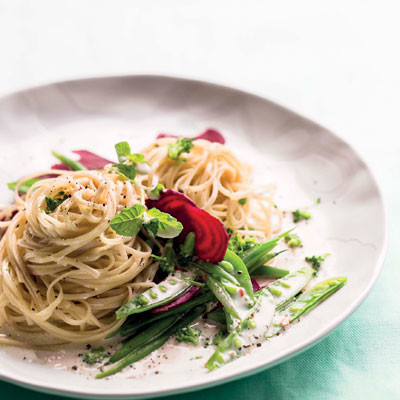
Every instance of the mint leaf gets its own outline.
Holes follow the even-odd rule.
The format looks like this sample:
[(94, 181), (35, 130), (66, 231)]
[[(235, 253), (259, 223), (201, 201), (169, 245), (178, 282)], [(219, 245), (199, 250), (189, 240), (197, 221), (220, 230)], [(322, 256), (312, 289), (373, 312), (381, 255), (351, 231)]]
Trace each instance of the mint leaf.
[(120, 142), (115, 145), (116, 152), (117, 152), (118, 160), (121, 164), (122, 163), (128, 160), (129, 157), (131, 152), (130, 146), (125, 140), (124, 142)]
[(125, 164), (119, 163), (121, 164), (116, 164), (112, 165), (113, 167), (117, 169), (118, 173), (125, 178), (129, 180), (134, 180), (136, 176), (136, 169), (134, 165), (129, 164)]
[(186, 159), (184, 158), (180, 159), (180, 155), (183, 153), (189, 153), (191, 148), (194, 146), (193, 141), (193, 139), (188, 139), (181, 137), (182, 138), (178, 138), (176, 142), (168, 144), (168, 157), (176, 161), (186, 161)]
[(134, 154), (129, 154), (128, 158), (129, 158), (130, 162), (131, 160), (134, 164), (141, 163), (146, 163), (148, 164), (146, 160), (145, 159), (144, 155), (140, 153), (136, 153)]
[(179, 235), (183, 228), (182, 224), (169, 214), (162, 212), (155, 208), (151, 208), (147, 213), (147, 217), (150, 219), (145, 224), (146, 229), (154, 235), (164, 238), (173, 238)]
[[(31, 179), (24, 181), (19, 187), (18, 192), (24, 194), (26, 194), (32, 185), (42, 179)], [(7, 184), (9, 189), (11, 190), (15, 190), (16, 185), (18, 184), (18, 181), (14, 181), (16, 182), (10, 182)]]
[(124, 209), (111, 220), (110, 223), (111, 228), (118, 234), (125, 236), (134, 236), (139, 232), (143, 222), (143, 215), (145, 212), (145, 207), (140, 204), (136, 204), (129, 208)]

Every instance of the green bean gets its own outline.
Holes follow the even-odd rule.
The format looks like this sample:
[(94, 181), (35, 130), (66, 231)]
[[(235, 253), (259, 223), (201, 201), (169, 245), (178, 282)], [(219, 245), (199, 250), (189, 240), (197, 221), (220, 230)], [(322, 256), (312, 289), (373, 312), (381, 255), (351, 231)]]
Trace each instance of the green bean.
[(172, 308), (164, 312), (156, 314), (151, 314), (143, 315), (144, 319), (138, 321), (134, 319), (134, 322), (129, 321), (124, 323), (119, 332), (122, 337), (131, 335), (137, 332), (141, 328), (155, 321), (174, 315), (181, 315), (193, 308), (199, 305), (207, 303), (215, 298), (212, 292), (207, 291), (202, 294), (195, 296), (186, 302), (182, 304)]
[[(18, 193), (26, 194), (33, 184), (41, 180), (42, 179), (30, 179), (21, 183), (18, 189)], [(15, 188), (19, 182), (17, 181), (13, 182), (11, 182), (7, 184), (9, 189), (11, 190), (15, 190)]]
[(195, 280), (196, 274), (192, 272), (181, 273), (168, 274), (168, 277), (161, 282), (145, 291), (145, 292), (133, 298), (127, 303), (121, 307), (116, 312), (116, 318), (121, 318), (126, 317), (132, 314), (141, 313), (165, 304), (175, 299), (188, 290), (191, 285), (187, 280)]
[(202, 315), (206, 311), (206, 306), (199, 306), (189, 313), (185, 314), (181, 320), (180, 320), (158, 337), (148, 342), (141, 347), (135, 350), (126, 356), (114, 366), (106, 371), (96, 375), (97, 379), (103, 378), (119, 372), (128, 366), (142, 359), (166, 343), (170, 337), (172, 335), (177, 331), (185, 327), (190, 324)]
[(81, 170), (87, 170), (87, 169), (84, 165), (77, 161), (75, 161), (54, 151), (52, 151), (52, 154), (59, 160), (64, 164), (70, 166), (74, 171)]
[(226, 319), (225, 314), (223, 308), (219, 308), (215, 310), (208, 313), (207, 312), (206, 318), (219, 323), (225, 325), (226, 323)]
[(275, 248), (279, 240), (294, 229), (287, 231), (272, 239), (259, 245), (254, 247), (241, 257), (250, 273), (256, 268), (255, 265), (262, 266), (266, 261), (264, 261), (261, 265), (260, 261), (265, 255)]
[(302, 315), (310, 311), (328, 297), (344, 286), (347, 281), (347, 277), (339, 277), (335, 278), (331, 278), (315, 285), (311, 288), (303, 293), (293, 302), (288, 305), (282, 310), (274, 314), (273, 322), (268, 331), (267, 337), (271, 337), (281, 332), (284, 328), (298, 319)]
[(252, 274), (252, 275), (257, 276), (267, 276), (279, 278), (283, 277), (289, 273), (289, 270), (279, 268), (266, 265), (257, 268)]
[(128, 341), (124, 343), (122, 347), (111, 356), (109, 360), (112, 363), (118, 361), (125, 356), (135, 350), (142, 345), (153, 339), (157, 337), (165, 331), (176, 322), (179, 318), (179, 316), (174, 315), (162, 319), (156, 324), (151, 324), (148, 328), (132, 338)]

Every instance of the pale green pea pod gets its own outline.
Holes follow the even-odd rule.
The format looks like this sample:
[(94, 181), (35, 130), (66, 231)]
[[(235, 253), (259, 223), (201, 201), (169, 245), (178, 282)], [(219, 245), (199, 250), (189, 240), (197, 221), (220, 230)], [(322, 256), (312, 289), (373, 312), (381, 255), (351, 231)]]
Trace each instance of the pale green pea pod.
[[(280, 309), (293, 299), (310, 281), (313, 275), (313, 269), (309, 266), (305, 266), (299, 270), (291, 273), (273, 282), (267, 287), (273, 296), (276, 303), (277, 309)], [(225, 313), (226, 317), (226, 323), (228, 331), (232, 331), (239, 323), (241, 321), (233, 317), (229, 313)], [(222, 318), (222, 310), (215, 310), (214, 315), (218, 318), (218, 322), (221, 322)], [(243, 315), (247, 316), (249, 309), (244, 309), (242, 314), (240, 315), (243, 320)], [(233, 298), (232, 300), (236, 308), (238, 308)]]
[(192, 284), (187, 281), (192, 281), (197, 278), (197, 274), (193, 271), (181, 272), (179, 271), (169, 275), (168, 277), (161, 282), (132, 299), (116, 311), (117, 320), (132, 314), (141, 313), (152, 309), (167, 303), (177, 298), (189, 289)]
[(255, 303), (248, 317), (239, 323), (239, 324), (218, 346), (216, 350), (206, 363), (206, 367), (211, 371), (222, 366), (245, 353), (252, 346), (262, 342), (266, 338), (267, 332), (271, 324), (275, 309), (275, 302), (273, 297), (267, 288), (264, 288), (255, 294)]
[(283, 307), (295, 297), (309, 282), (313, 276), (313, 270), (310, 266), (306, 266), (298, 270), (291, 273), (271, 283), (268, 287), (269, 290), (274, 297), (276, 304), (277, 310)]
[(271, 337), (279, 333), (287, 326), (295, 321), (302, 315), (308, 312), (342, 287), (347, 281), (347, 277), (338, 277), (336, 278), (332, 278), (317, 284), (303, 293), (293, 302), (288, 305), (282, 310), (279, 312), (275, 312), (271, 326), (268, 330), (267, 337)]

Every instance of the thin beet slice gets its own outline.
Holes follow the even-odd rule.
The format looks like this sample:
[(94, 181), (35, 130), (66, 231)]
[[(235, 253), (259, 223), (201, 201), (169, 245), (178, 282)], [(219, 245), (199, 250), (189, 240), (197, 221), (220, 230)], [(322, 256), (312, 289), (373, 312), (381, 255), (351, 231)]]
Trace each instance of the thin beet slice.
[[(222, 134), (218, 131), (211, 128), (196, 136), (192, 138), (195, 140), (198, 139), (208, 140), (207, 141), (211, 142), (215, 142), (223, 144), (225, 144), (225, 140)], [(161, 133), (157, 135), (157, 139), (164, 138), (177, 138), (180, 136), (176, 135), (163, 133)], [(184, 138), (189, 139), (189, 136)]]
[(225, 144), (225, 139), (222, 134), (218, 131), (214, 129), (207, 129), (206, 131), (199, 135), (195, 137), (195, 141), (197, 139), (201, 139), (206, 140), (210, 142), (216, 142), (221, 144)]
[(167, 311), (170, 309), (186, 302), (190, 299), (201, 289), (199, 286), (194, 286), (193, 284), (186, 292), (176, 299), (169, 303), (162, 306), (160, 306), (151, 310), (151, 313), (157, 314), (160, 313)]
[(252, 288), (253, 286), (253, 292), (255, 293), (257, 292), (262, 288), (257, 281), (253, 278), (251, 278)]
[[(87, 169), (92, 170), (99, 169), (103, 169), (106, 165), (114, 162), (106, 159), (95, 154), (89, 151), (83, 150), (76, 150), (72, 151), (80, 156), (79, 162), (87, 168)], [(51, 168), (52, 169), (69, 170), (73, 169), (69, 166), (63, 163), (54, 164)]]
[(183, 194), (169, 189), (161, 194), (159, 200), (153, 200), (147, 199), (146, 204), (148, 208), (154, 207), (173, 216), (181, 222), (184, 228), (179, 237), (182, 242), (190, 231), (195, 233), (195, 244), (197, 257), (202, 260), (215, 263), (223, 260), (228, 245), (229, 237), (222, 223), (217, 219), (204, 210), (197, 207), (193, 201)]

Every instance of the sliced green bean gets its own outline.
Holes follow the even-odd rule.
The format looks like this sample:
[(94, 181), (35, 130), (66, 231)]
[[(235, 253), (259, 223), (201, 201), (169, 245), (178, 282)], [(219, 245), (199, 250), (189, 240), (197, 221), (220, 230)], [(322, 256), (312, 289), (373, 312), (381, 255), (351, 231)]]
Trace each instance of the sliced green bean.
[(331, 278), (317, 284), (303, 293), (293, 302), (288, 305), (282, 310), (274, 313), (273, 322), (268, 331), (267, 337), (271, 337), (278, 334), (280, 332), (287, 326), (295, 321), (302, 315), (310, 311), (328, 297), (344, 286), (347, 281), (347, 277), (339, 277), (335, 278)]
[(150, 325), (148, 328), (136, 335), (128, 341), (124, 343), (122, 347), (111, 356), (109, 360), (112, 363), (118, 361), (134, 350), (138, 348), (142, 345), (157, 337), (164, 332), (178, 320), (180, 316), (174, 315), (161, 319), (158, 323)]
[(204, 262), (200, 262), (196, 263), (191, 263), (191, 265), (193, 265), (205, 272), (212, 275), (216, 278), (218, 278), (217, 277), (226, 279), (236, 285), (240, 285), (238, 279), (237, 279), (228, 272), (222, 267), (218, 265)]
[(276, 307), (279, 309), (283, 307), (295, 297), (310, 281), (313, 276), (313, 269), (308, 266), (304, 266), (304, 267), (281, 278), (271, 283), (267, 288), (273, 295), (276, 302)]
[(54, 151), (52, 151), (52, 154), (59, 160), (64, 164), (70, 166), (74, 171), (81, 170), (87, 170), (87, 169), (84, 165), (77, 161), (75, 161), (69, 158)]
[(177, 331), (185, 327), (190, 324), (202, 315), (206, 311), (206, 306), (199, 306), (189, 313), (185, 314), (182, 319), (177, 322), (165, 332), (159, 336), (135, 350), (126, 356), (115, 365), (106, 371), (96, 375), (97, 379), (103, 378), (119, 372), (128, 366), (142, 359), (166, 343), (171, 336)]
[(168, 277), (161, 282), (132, 299), (116, 311), (116, 315), (117, 319), (126, 317), (132, 314), (141, 313), (162, 305), (174, 300), (188, 290), (191, 285), (192, 284), (186, 280), (195, 280), (196, 276), (195, 272), (175, 272), (175, 273), (168, 275)]
[(224, 310), (236, 318), (240, 318), (238, 311), (236, 308), (232, 298), (229, 294), (225, 287), (216, 279), (211, 276), (209, 276), (206, 281), (207, 285), (211, 291), (215, 296), (222, 304), (224, 306)]

